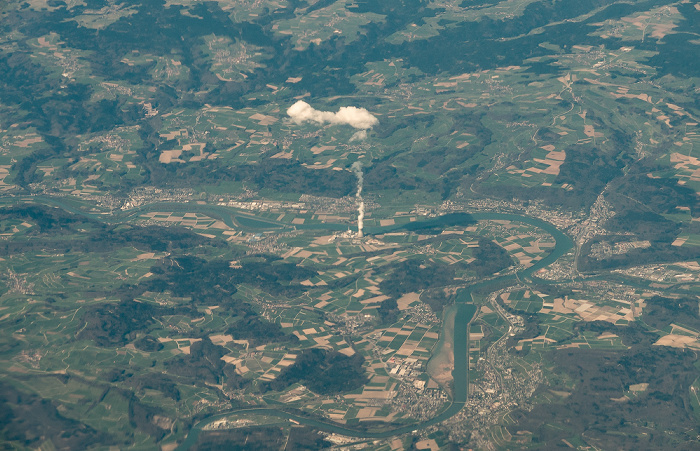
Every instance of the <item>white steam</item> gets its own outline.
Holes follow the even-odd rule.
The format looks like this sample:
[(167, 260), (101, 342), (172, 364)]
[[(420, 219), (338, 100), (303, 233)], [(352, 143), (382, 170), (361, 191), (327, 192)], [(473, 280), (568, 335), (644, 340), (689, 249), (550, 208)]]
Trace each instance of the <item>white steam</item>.
[(362, 164), (357, 160), (351, 167), (352, 171), (353, 171), (357, 178), (357, 186), (356, 197), (358, 208), (358, 231), (357, 236), (362, 238), (363, 234), (364, 219), (365, 211), (365, 207), (364, 202), (361, 195), (363, 187), (363, 179)]
[[(364, 108), (360, 108), (352, 106), (346, 107), (342, 107), (336, 112), (324, 111), (316, 110), (301, 99), (288, 108), (287, 113), (291, 120), (297, 124), (301, 124), (306, 122), (310, 122), (322, 125), (326, 124), (335, 125), (343, 124), (349, 125), (357, 130), (350, 138), (350, 142), (367, 139), (367, 131), (379, 123), (377, 118)], [(362, 164), (358, 161), (352, 164), (351, 169), (357, 178), (357, 184), (356, 199), (358, 211), (358, 227), (357, 236), (362, 238), (364, 225), (365, 205), (362, 197), (363, 179)]]
[(363, 226), (365, 211), (365, 205), (363, 200), (359, 200), (358, 211), (358, 237), (363, 237)]
[(307, 122), (313, 122), (322, 125), (327, 123), (332, 125), (345, 124), (362, 131), (354, 134), (351, 140), (364, 139), (367, 135), (366, 131), (379, 123), (378, 119), (365, 109), (351, 106), (347, 107), (341, 107), (337, 112), (333, 112), (316, 110), (307, 103), (300, 100), (287, 109), (287, 113), (295, 123), (300, 124)]
[(359, 130), (353, 134), (349, 140), (349, 142), (357, 141), (361, 141), (367, 138), (367, 131), (365, 130)]

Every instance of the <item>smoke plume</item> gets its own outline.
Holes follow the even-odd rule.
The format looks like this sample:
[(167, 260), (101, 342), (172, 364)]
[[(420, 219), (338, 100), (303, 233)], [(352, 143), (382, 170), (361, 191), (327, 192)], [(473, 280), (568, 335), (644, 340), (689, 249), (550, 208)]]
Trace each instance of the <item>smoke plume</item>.
[(367, 138), (367, 131), (365, 130), (359, 130), (353, 134), (349, 140), (349, 142), (357, 141), (361, 141)]
[[(342, 107), (336, 112), (324, 111), (316, 110), (301, 99), (288, 108), (287, 113), (290, 118), (297, 124), (301, 124), (307, 122), (315, 123), (320, 125), (329, 124), (333, 125), (344, 124), (349, 125), (357, 130), (350, 139), (350, 142), (358, 140), (363, 140), (367, 138), (367, 131), (379, 123), (378, 119), (366, 109), (352, 106), (346, 107)], [(357, 183), (356, 200), (358, 211), (358, 227), (357, 236), (362, 237), (363, 233), (365, 210), (365, 205), (362, 197), (363, 179), (362, 165), (359, 161), (352, 164), (351, 169), (357, 178)]]
[(358, 181), (357, 184), (357, 188), (356, 197), (361, 199), (361, 195), (363, 187), (363, 179), (362, 164), (358, 161), (354, 162), (351, 167), (353, 172), (356, 176)]
[(365, 208), (364, 202), (362, 196), (363, 182), (363, 178), (362, 165), (358, 160), (351, 166), (352, 172), (356, 175), (357, 179), (357, 184), (356, 199), (358, 207), (358, 237), (363, 237), (363, 232)]
[(313, 122), (322, 125), (327, 123), (332, 125), (345, 124), (349, 125), (358, 130), (365, 131), (364, 134), (358, 132), (350, 139), (364, 139), (367, 130), (378, 124), (379, 120), (365, 109), (351, 106), (347, 107), (341, 107), (337, 112), (333, 112), (316, 110), (307, 103), (300, 100), (287, 109), (287, 113), (295, 123), (300, 124), (307, 122)]

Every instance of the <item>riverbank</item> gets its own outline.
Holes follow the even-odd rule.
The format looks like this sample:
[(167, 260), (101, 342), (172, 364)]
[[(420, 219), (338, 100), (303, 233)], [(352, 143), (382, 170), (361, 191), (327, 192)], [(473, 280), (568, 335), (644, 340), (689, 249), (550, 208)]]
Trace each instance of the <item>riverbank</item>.
[[(199, 434), (206, 425), (225, 417), (234, 415), (239, 412), (254, 412), (265, 415), (288, 419), (321, 430), (353, 437), (368, 438), (384, 438), (407, 433), (439, 423), (458, 413), (466, 405), (469, 382), (468, 353), (469, 346), (468, 337), (469, 324), (477, 310), (471, 295), (474, 290), (487, 291), (492, 288), (528, 281), (536, 271), (556, 261), (573, 246), (572, 240), (552, 225), (538, 219), (513, 214), (495, 213), (459, 213), (438, 218), (427, 218), (423, 221), (411, 222), (412, 228), (419, 228), (423, 225), (433, 228), (437, 225), (467, 227), (480, 220), (504, 220), (528, 224), (541, 229), (550, 234), (556, 240), (552, 252), (532, 266), (517, 272), (484, 280), (465, 288), (457, 303), (448, 309), (443, 326), (438, 354), (432, 366), (440, 370), (441, 383), (448, 385), (452, 382), (452, 404), (429, 420), (419, 424), (411, 424), (389, 429), (370, 430), (349, 427), (319, 418), (314, 418), (279, 408), (262, 407), (233, 410), (216, 414), (202, 420), (191, 429), (186, 439), (177, 449), (184, 450), (196, 443)], [(238, 212), (225, 207), (193, 203), (180, 204), (174, 203), (157, 203), (126, 211), (119, 210), (111, 214), (94, 210), (86, 211), (70, 199), (36, 196), (25, 199), (30, 202), (57, 206), (75, 214), (79, 214), (101, 222), (114, 224), (133, 220), (137, 215), (146, 211), (168, 209), (199, 213), (220, 219), (232, 227), (245, 229), (244, 225), (281, 230), (290, 229), (289, 225)], [(307, 224), (305, 229), (345, 229), (347, 225), (338, 223)], [(391, 227), (370, 230), (377, 234), (387, 232)], [(447, 376), (451, 367), (451, 378)], [(450, 353), (452, 357), (450, 366)]]

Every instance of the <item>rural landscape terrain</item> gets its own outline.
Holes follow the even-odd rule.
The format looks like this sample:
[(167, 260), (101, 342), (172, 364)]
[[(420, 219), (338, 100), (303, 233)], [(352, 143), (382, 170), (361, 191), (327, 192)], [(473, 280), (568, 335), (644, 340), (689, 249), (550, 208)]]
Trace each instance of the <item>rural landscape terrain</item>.
[(404, 0), (372, 2), (337, 0), (165, 0), (138, 3), (116, 0), (7, 0), (0, 3), (0, 442), (2, 449), (74, 450), (443, 449), (696, 449), (700, 448), (700, 61), (700, 5), (696, 0)]

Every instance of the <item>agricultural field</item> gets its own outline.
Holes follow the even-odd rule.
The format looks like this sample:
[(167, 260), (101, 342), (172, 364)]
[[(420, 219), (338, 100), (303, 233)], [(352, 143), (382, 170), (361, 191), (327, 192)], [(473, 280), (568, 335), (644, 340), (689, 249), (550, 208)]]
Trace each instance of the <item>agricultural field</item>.
[(549, 449), (561, 446), (597, 449), (698, 449), (700, 298), (700, 69), (696, 60), (700, 6), (697, 1), (604, 2), (600, 0), (535, 0), (352, 2), (341, 0), (170, 0), (133, 4), (110, 0), (6, 0), (0, 6), (0, 351), (0, 441), (18, 449), (227, 449), (246, 443), (252, 449), (322, 449), (334, 446), (379, 449)]
[[(136, 87), (79, 72), (89, 70), (88, 53), (72, 50), (57, 32), (29, 42), (39, 62), (63, 78), (87, 77), (94, 90), (91, 102), (117, 101), (152, 121), (160, 149), (152, 156), (164, 164), (189, 165), (208, 160), (220, 160), (214, 165), (251, 165), (266, 158), (283, 163), (292, 159), (311, 169), (343, 171), (358, 159), (370, 167), (367, 182), (374, 193), (389, 195), (393, 188), (379, 184), (372, 173), (386, 171), (371, 160), (388, 156), (400, 173), (413, 174), (419, 182), (415, 187), (435, 192), (437, 178), (448, 166), (455, 176), (463, 177), (467, 168), (479, 167), (487, 171), (470, 188), (488, 194), (511, 192), (509, 187), (537, 188), (548, 196), (578, 198), (581, 190), (562, 168), (580, 151), (596, 145), (606, 152), (620, 140), (619, 126), (638, 131), (630, 140), (638, 157), (654, 154), (651, 149), (661, 142), (673, 142), (672, 151), (656, 157), (664, 166), (651, 170), (650, 177), (676, 177), (682, 185), (693, 186), (693, 144), (697, 139), (697, 118), (683, 106), (689, 94), (668, 84), (669, 92), (651, 84), (630, 83), (640, 73), (650, 77), (654, 71), (638, 63), (652, 55), (629, 46), (610, 51), (603, 47), (576, 45), (564, 50), (548, 43), (541, 46), (553, 52), (545, 66), (557, 68), (556, 74), (531, 72), (531, 65), (543, 64), (542, 56), (524, 60), (523, 64), (447, 76), (427, 77), (418, 67), (408, 67), (401, 58), (366, 63), (366, 70), (351, 77), (358, 98), (382, 99), (372, 109), (376, 116), (404, 126), (387, 128), (383, 124), (373, 132), (372, 143), (351, 140), (352, 131), (342, 127), (291, 126), (285, 115), (290, 96), (298, 92), (296, 77), (289, 77), (279, 84), (270, 84), (247, 99), (263, 103), (257, 107), (205, 106), (200, 109), (176, 108), (165, 111), (156, 97), (159, 82), (180, 86), (189, 75), (181, 57), (167, 59), (135, 50), (121, 57), (128, 67), (148, 69), (150, 80)], [(125, 132), (77, 139), (79, 159), (45, 160), (41, 166), (55, 169), (37, 173), (36, 186), (83, 192), (83, 184), (93, 185), (87, 192), (108, 190), (115, 186), (114, 175), (132, 177), (137, 184), (149, 157), (135, 150), (144, 142)], [(212, 34), (203, 37), (203, 59), (219, 79), (225, 81), (265, 68), (262, 64), (271, 57), (263, 47)], [(644, 18), (649, 27), (673, 33), (674, 27), (654, 20), (677, 20), (679, 13), (672, 7), (663, 7)], [(345, 24), (353, 14), (344, 17), (333, 11), (339, 3), (305, 17), (324, 21), (327, 13)], [(451, 10), (449, 21), (475, 20), (474, 12)], [(447, 162), (431, 157), (430, 148), (449, 149)], [(101, 156), (93, 143), (104, 143), (115, 149)], [(625, 17), (620, 21), (637, 30), (639, 18)], [(390, 155), (396, 147), (405, 149), (405, 159)], [(330, 111), (334, 106), (318, 100), (317, 108)], [(287, 34), (286, 25), (281, 23), (275, 32)], [(197, 189), (212, 190), (203, 179)], [(598, 110), (611, 111), (607, 118), (594, 113)], [(63, 185), (65, 179), (76, 179), (75, 185)], [(300, 45), (312, 38), (298, 36)], [(510, 108), (515, 98), (519, 109)], [(488, 105), (488, 114), (478, 113)], [(414, 140), (413, 133), (425, 137)], [(406, 79), (425, 80), (405, 83)], [(479, 116), (478, 122), (466, 119)]]
[[(37, 395), (63, 403), (66, 415), (84, 416), (86, 405), (76, 401), (65, 405), (65, 399), (92, 399), (110, 387), (125, 410), (117, 410), (108, 396), (90, 411), (133, 418), (133, 401), (127, 400), (124, 390), (137, 390), (142, 408), (154, 419), (146, 434), (163, 430), (183, 417), (218, 407), (225, 393), (247, 403), (280, 402), (346, 424), (378, 421), (392, 424), (427, 418), (449, 404), (450, 388), (447, 379), (433, 380), (429, 375), (430, 362), (443, 333), (439, 313), (421, 301), (421, 293), (429, 289), (448, 297), (449, 288), (473, 280), (485, 257), (479, 253), (486, 238), (513, 266), (522, 247), (513, 243), (552, 240), (538, 230), (509, 223), (484, 221), (468, 227), (451, 226), (438, 235), (412, 232), (391, 232), (360, 240), (344, 231), (326, 235), (310, 231), (284, 232), (271, 238), (229, 227), (220, 220), (201, 213), (155, 211), (132, 217), (135, 225), (123, 226), (137, 234), (142, 227), (153, 233), (167, 230), (165, 244), (136, 240), (130, 246), (104, 252), (123, 230), (108, 228), (91, 220), (80, 220), (65, 233), (52, 232), (45, 217), (60, 222), (72, 217), (37, 206), (14, 210), (29, 217), (25, 220), (3, 219), (7, 238), (41, 240), (35, 253), (12, 253), (0, 261), (9, 291), (4, 296), (3, 320), (14, 324), (15, 336), (22, 339), (21, 351), (3, 367), (8, 374), (63, 374), (70, 382), (54, 392), (49, 385)], [(327, 398), (298, 383), (270, 393), (265, 384), (274, 383), (294, 364), (304, 350), (321, 348), (347, 358), (361, 359), (365, 383), (338, 398)], [(300, 268), (291, 287), (242, 282), (234, 290), (225, 279), (215, 283), (219, 290), (230, 290), (231, 301), (214, 300), (207, 289), (196, 295), (190, 284), (207, 284), (212, 274), (197, 282), (170, 279), (170, 274), (197, 262), (205, 267), (225, 258), (224, 274), (234, 274), (260, 264), (255, 249), (277, 252), (277, 268)], [(200, 355), (219, 354), (223, 366), (202, 373), (206, 384), (187, 388), (186, 374), (174, 372), (186, 363), (204, 371)], [(428, 281), (414, 280), (415, 290), (398, 296), (403, 271), (417, 271), (419, 264), (452, 275)], [(198, 257), (176, 257), (181, 251), (168, 241), (167, 234), (187, 228)], [(81, 233), (103, 234), (103, 242), (98, 246), (80, 242)], [(407, 408), (410, 398), (426, 392), (420, 408)], [(89, 374), (100, 375), (86, 394), (83, 379)], [(145, 382), (154, 370), (169, 374), (154, 382)], [(153, 319), (131, 317), (133, 309), (143, 309)], [(98, 430), (114, 418), (103, 418), (88, 425)], [(512, 256), (496, 242), (510, 243)], [(67, 251), (73, 244), (84, 248), (83, 252)], [(257, 328), (265, 333), (261, 336), (247, 335)], [(162, 439), (167, 442), (179, 436), (166, 434)], [(118, 368), (131, 367), (128, 377)], [(52, 352), (41, 351), (42, 346), (51, 346)]]

